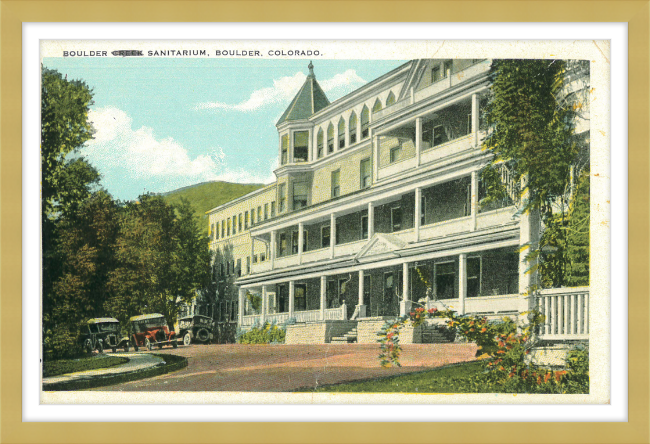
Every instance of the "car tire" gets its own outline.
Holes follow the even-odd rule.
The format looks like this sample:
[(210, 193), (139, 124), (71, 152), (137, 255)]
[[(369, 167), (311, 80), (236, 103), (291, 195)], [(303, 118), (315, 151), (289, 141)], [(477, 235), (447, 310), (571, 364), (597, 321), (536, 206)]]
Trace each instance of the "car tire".
[(204, 329), (200, 329), (197, 333), (197, 339), (204, 343), (208, 341), (209, 337), (209, 333), (208, 330)]
[(93, 350), (92, 344), (90, 340), (86, 340), (84, 347), (87, 353), (90, 354), (94, 351)]
[(172, 342), (172, 346), (173, 348), (177, 348), (178, 346), (178, 342), (175, 338)]
[(149, 338), (145, 338), (145, 344), (144, 344), (147, 349), (147, 350), (152, 351), (153, 349), (153, 345)]
[(103, 346), (102, 342), (99, 342), (98, 340), (97, 347), (98, 353), (103, 353)]
[(159, 343), (158, 346), (161, 351), (163, 348), (163, 343)]
[(185, 346), (189, 346), (191, 343), (191, 333), (188, 331), (183, 337), (183, 345)]
[(139, 347), (136, 339), (134, 335), (133, 348), (134, 346), (134, 351), (139, 351)]
[(124, 352), (129, 352), (129, 346), (127, 342), (124, 346)]
[(117, 352), (117, 347), (112, 347), (112, 352), (115, 353)]

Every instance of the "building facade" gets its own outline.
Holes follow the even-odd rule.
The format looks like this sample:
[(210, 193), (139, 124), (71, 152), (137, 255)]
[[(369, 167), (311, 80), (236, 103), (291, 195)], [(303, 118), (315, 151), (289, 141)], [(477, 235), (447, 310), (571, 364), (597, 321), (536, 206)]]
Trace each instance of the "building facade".
[(488, 98), (490, 59), (422, 59), (410, 61), (331, 104), (317, 81), (310, 62), (308, 78), (278, 122), (280, 168), (276, 169), (276, 182), (208, 212), (217, 281), (232, 283), (218, 292), (231, 302), (242, 330), (266, 321), (287, 324), (287, 343), (320, 343), (343, 339), (374, 343), (384, 321), (409, 312), (416, 306), (450, 308), (462, 313), (482, 313), (490, 316), (517, 315), (537, 306), (556, 316), (553, 334), (588, 335), (588, 290), (557, 292), (545, 299), (528, 291), (535, 283), (520, 247), (537, 242), (540, 230), (538, 215), (518, 213), (518, 184), (510, 180), (507, 169), (501, 172), (509, 197), (488, 206), (479, 205), (483, 192), (479, 172), (491, 159), (480, 147), (486, 129), (480, 113)]

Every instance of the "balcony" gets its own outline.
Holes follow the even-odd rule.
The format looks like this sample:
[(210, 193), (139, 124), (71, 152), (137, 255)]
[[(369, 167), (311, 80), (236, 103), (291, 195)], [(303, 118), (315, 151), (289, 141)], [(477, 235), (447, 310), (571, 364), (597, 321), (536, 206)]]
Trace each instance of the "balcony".
[(472, 133), (464, 136), (430, 148), (424, 149), (421, 154), (421, 164), (425, 164), (436, 161), (468, 151), (474, 148), (474, 138)]

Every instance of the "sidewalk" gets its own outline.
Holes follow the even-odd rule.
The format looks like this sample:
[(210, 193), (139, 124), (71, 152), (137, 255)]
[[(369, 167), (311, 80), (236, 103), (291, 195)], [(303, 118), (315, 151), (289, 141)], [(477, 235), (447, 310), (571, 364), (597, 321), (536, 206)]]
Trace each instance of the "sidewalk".
[(53, 384), (68, 383), (73, 381), (77, 381), (108, 377), (135, 372), (154, 367), (165, 363), (165, 360), (161, 357), (146, 353), (120, 353), (119, 356), (129, 358), (128, 362), (123, 364), (111, 367), (78, 372), (43, 378), (43, 390)]

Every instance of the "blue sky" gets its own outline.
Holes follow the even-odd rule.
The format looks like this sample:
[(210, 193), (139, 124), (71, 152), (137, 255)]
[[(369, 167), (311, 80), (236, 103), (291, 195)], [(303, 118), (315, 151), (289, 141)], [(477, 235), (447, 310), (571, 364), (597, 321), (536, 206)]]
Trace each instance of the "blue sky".
[[(278, 137), (275, 124), (307, 77), (309, 60), (227, 59), (192, 58), (44, 58), (43, 66), (57, 70), (71, 79), (82, 79), (94, 90), (94, 103), (88, 115), (96, 131), (95, 138), (79, 150), (102, 174), (102, 184), (114, 197), (124, 200), (134, 199), (143, 192), (165, 192), (181, 187), (212, 180), (246, 183), (270, 183), (274, 178), (272, 171), (277, 167)], [(398, 60), (313, 60), (317, 79), (331, 102), (404, 63)]]

